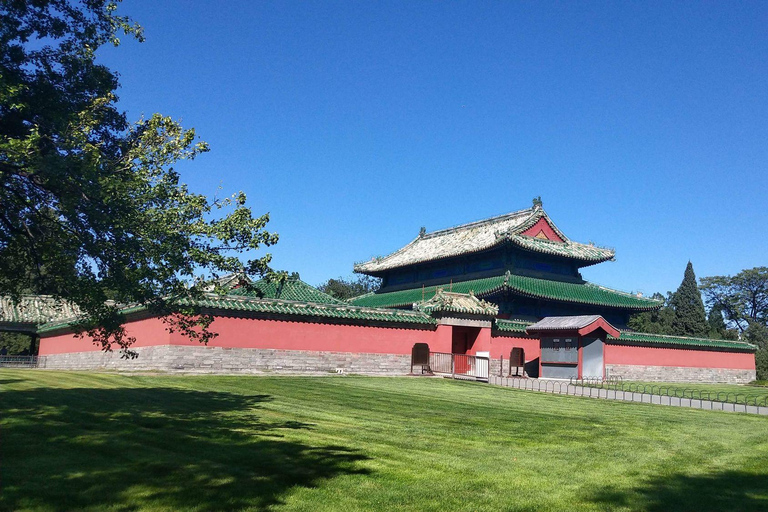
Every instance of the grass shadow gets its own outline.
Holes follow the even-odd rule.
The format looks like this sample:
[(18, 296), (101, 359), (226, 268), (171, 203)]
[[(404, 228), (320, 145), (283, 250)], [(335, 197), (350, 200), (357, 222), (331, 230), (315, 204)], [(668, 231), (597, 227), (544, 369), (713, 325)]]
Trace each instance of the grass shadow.
[(260, 405), (273, 399), (268, 395), (246, 396), (237, 394), (154, 387), (156, 388), (78, 389), (39, 388), (20, 391), (4, 391), (0, 396), (1, 423), (0, 442), (0, 508), (7, 510), (30, 509), (70, 510), (110, 510), (127, 511), (145, 508), (175, 510), (236, 510), (251, 507), (258, 510), (267, 510), (281, 502), (285, 494), (295, 487), (316, 487), (324, 480), (347, 474), (366, 474), (358, 463), (368, 458), (349, 447), (315, 445), (306, 442), (310, 435), (287, 435), (291, 432), (313, 430), (313, 425), (295, 421), (261, 421)]
[(604, 506), (606, 511), (619, 508), (652, 512), (718, 512), (726, 510), (745, 512), (768, 510), (768, 475), (751, 473), (740, 471), (727, 471), (718, 473), (705, 475), (685, 475), (679, 474), (666, 477), (656, 477), (646, 480), (643, 485), (628, 492), (616, 489), (606, 488), (594, 494), (590, 500)]

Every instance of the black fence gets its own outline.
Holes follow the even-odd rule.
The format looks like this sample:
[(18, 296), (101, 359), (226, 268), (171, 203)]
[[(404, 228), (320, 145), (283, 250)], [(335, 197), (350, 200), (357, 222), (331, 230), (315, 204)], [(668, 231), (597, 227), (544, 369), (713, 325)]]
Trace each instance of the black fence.
[(755, 396), (750, 396), (750, 394), (730, 391), (718, 391), (698, 389), (692, 386), (676, 386), (668, 384), (639, 383), (635, 382), (624, 382), (621, 377), (611, 377), (607, 379), (570, 379), (570, 385), (609, 390), (620, 392), (669, 397), (691, 400), (715, 402), (758, 407), (768, 407), (768, 389), (766, 389), (766, 395), (761, 397)]
[(38, 368), (39, 360), (37, 356), (16, 356), (2, 355), (0, 358), (0, 367), (27, 368)]
[(490, 382), (494, 384), (518, 389), (574, 396), (683, 407), (731, 412), (739, 412), (763, 415), (768, 415), (767, 397), (751, 397), (741, 394), (720, 392), (720, 400), (717, 400), (717, 392), (688, 388), (677, 388), (673, 386), (652, 384), (624, 383), (619, 379), (604, 380), (594, 379), (576, 379), (566, 380), (521, 378), (512, 376), (508, 377), (499, 377), (494, 375)]

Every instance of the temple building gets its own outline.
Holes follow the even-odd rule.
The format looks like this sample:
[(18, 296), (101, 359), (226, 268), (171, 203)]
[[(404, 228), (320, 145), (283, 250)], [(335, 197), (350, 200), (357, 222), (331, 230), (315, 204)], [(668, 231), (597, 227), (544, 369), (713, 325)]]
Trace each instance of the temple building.
[(614, 250), (571, 241), (554, 223), (542, 208), (541, 200), (537, 199), (531, 208), (430, 233), (423, 232), (406, 246), (387, 256), (356, 265), (354, 271), (383, 279), (379, 291), (353, 299), (352, 304), (362, 306), (411, 308), (413, 304), (431, 298), (439, 287), (451, 292), (467, 293), (471, 291), (478, 297), (498, 305), (500, 318), (534, 321), (551, 316), (600, 315), (620, 329), (626, 328), (630, 314), (661, 308), (661, 302), (586, 282), (579, 269), (614, 259)]
[(210, 328), (219, 335), (204, 346), (168, 329), (162, 318), (141, 307), (125, 308), (127, 334), (137, 340), (132, 348), (140, 357), (125, 360), (116, 352), (106, 352), (74, 331), (75, 310), (56, 313), (36, 307), (40, 301), (32, 298), (24, 309), (0, 300), (0, 329), (24, 330), (40, 337), (39, 358), (41, 367), (67, 369), (113, 369), (200, 372), (272, 372), (313, 373), (344, 372), (403, 375), (411, 372), (418, 356), (430, 371), (489, 378), (518, 372), (527, 378), (622, 378), (628, 380), (675, 382), (748, 382), (755, 379), (755, 347), (747, 342), (637, 333), (626, 329), (630, 314), (660, 308), (660, 302), (584, 281), (580, 269), (614, 259), (614, 250), (571, 241), (557, 228), (537, 199), (529, 209), (430, 233), (423, 230), (416, 239), (391, 255), (354, 266), (355, 271), (383, 279), (378, 291), (343, 301), (321, 292), (293, 275), (282, 281), (252, 281), (245, 276), (230, 276), (218, 282), (218, 292), (181, 300), (182, 304), (214, 318)]

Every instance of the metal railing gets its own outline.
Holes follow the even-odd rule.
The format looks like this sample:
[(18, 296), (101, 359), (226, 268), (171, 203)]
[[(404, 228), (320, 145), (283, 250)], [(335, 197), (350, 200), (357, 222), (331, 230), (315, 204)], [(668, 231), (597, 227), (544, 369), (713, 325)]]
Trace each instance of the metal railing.
[(485, 381), (489, 381), (489, 359), (485, 357), (480, 357), (471, 355), (434, 352), (430, 352), (430, 368), (433, 373), (440, 374), (449, 375), (454, 378), (480, 380)]
[(38, 363), (39, 361), (37, 356), (16, 356), (2, 355), (0, 358), (0, 367), (34, 368), (38, 367)]
[[(718, 393), (685, 388), (685, 396), (679, 396), (670, 393), (666, 394), (651, 393), (675, 388), (665, 385), (646, 385), (634, 383), (624, 383), (619, 379), (603, 381), (599, 379), (575, 379), (565, 380), (531, 379), (515, 377), (499, 377), (494, 375), (490, 382), (493, 384), (525, 390), (544, 392), (574, 396), (654, 404), (731, 412), (739, 412), (763, 415), (768, 415), (768, 396), (728, 402), (717, 399)], [(720, 398), (724, 400), (729, 393), (733, 398), (733, 393), (720, 392)]]
[(667, 384), (660, 384), (629, 382), (625, 383), (620, 377), (613, 377), (607, 380), (593, 379), (571, 379), (570, 384), (593, 388), (610, 390), (621, 393), (635, 393), (643, 396), (648, 395), (670, 397), (690, 401), (695, 400), (699, 402), (705, 401), (765, 408), (768, 407), (768, 389), (766, 395), (761, 397), (748, 395), (750, 394), (730, 391), (716, 391), (697, 389), (692, 386), (686, 386), (680, 387)]

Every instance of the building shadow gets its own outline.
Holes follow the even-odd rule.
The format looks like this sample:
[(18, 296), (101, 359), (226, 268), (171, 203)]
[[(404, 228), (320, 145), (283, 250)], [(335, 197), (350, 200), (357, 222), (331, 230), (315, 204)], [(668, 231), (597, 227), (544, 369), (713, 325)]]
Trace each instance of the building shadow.
[(604, 510), (625, 509), (653, 512), (717, 512), (724, 511), (755, 512), (768, 510), (768, 473), (759, 474), (740, 471), (726, 471), (705, 475), (681, 475), (661, 476), (648, 479), (643, 485), (629, 491), (606, 488), (599, 491), (593, 495), (591, 500), (603, 506)]
[(0, 441), (0, 510), (34, 509), (57, 510), (104, 509), (127, 511), (145, 508), (172, 510), (190, 509), (220, 511), (248, 508), (266, 510), (281, 503), (287, 492), (298, 487), (318, 487), (324, 481), (344, 474), (368, 474), (359, 464), (368, 458), (353, 448), (312, 443), (313, 425), (297, 421), (265, 421), (260, 418), (261, 405), (273, 399), (268, 395), (248, 396), (228, 393), (156, 387), (152, 388), (68, 389), (38, 388), (31, 390), (1, 392), (0, 401), (1, 424)]
[(525, 374), (532, 378), (539, 378), (539, 357), (530, 361), (526, 362), (524, 368)]

